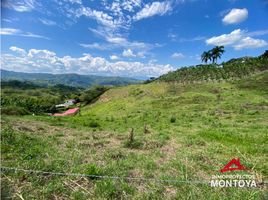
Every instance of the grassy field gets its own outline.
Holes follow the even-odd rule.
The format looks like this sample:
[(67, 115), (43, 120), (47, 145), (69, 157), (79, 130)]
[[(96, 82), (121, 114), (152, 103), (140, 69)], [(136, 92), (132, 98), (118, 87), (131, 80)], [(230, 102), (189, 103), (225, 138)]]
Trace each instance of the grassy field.
[[(226, 82), (215, 82), (186, 84), (155, 82), (148, 84), (132, 85), (110, 89), (102, 95), (98, 101), (83, 108), (80, 115), (73, 117), (58, 118), (47, 116), (2, 116), (1, 122), (2, 128), (1, 142), (2, 154), (2, 166), (58, 172), (111, 176), (137, 177), (159, 179), (175, 179), (185, 181), (194, 181), (198, 180), (209, 181), (212, 175), (220, 174), (219, 170), (233, 158), (240, 158), (242, 164), (251, 169), (250, 173), (254, 173), (260, 179), (267, 180), (268, 170), (267, 156), (268, 150), (268, 72), (264, 72), (255, 76), (238, 81)], [(263, 186), (256, 188), (212, 188), (208, 185), (204, 184), (173, 182), (162, 182), (150, 180), (117, 180), (66, 176), (38, 175), (31, 173), (5, 171), (1, 174), (2, 182), (2, 197), (20, 199), (192, 199), (267, 199), (267, 188)], [(133, 129), (133, 139), (129, 138)]]

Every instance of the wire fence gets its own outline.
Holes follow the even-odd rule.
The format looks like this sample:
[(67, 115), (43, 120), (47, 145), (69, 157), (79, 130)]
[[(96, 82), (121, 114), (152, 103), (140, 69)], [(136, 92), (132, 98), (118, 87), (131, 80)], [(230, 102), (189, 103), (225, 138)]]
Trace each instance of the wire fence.
[(137, 177), (117, 176), (96, 175), (83, 174), (79, 173), (74, 173), (54, 172), (37, 170), (26, 169), (10, 167), (6, 167), (2, 166), (1, 169), (1, 173), (5, 172), (6, 171), (21, 172), (39, 174), (43, 175), (62, 176), (67, 176), (80, 177), (84, 177), (100, 179), (108, 179), (123, 180), (142, 181), (156, 182), (175, 183), (194, 184), (203, 184), (207, 185), (211, 182), (203, 180), (188, 180), (168, 179), (161, 179), (151, 178)]
[[(150, 178), (138, 177), (118, 176), (95, 175), (88, 174), (74, 173), (55, 172), (38, 170), (26, 169), (11, 167), (7, 167), (1, 166), (1, 173), (3, 173), (9, 171), (16, 172), (14, 173), (20, 172), (31, 173), (43, 175), (62, 176), (82, 177), (92, 178), (99, 179), (110, 179), (119, 180), (138, 181), (157, 182), (168, 183), (172, 183), (191, 184), (198, 184), (209, 185), (211, 181), (207, 180), (189, 180), (169, 179), (164, 179)], [(264, 185), (268, 184), (267, 180), (262, 182), (259, 182), (258, 185)]]

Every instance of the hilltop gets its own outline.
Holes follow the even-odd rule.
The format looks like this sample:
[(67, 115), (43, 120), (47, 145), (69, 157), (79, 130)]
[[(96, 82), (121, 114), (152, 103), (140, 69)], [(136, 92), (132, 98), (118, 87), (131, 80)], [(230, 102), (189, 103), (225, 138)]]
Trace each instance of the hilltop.
[(257, 57), (244, 57), (230, 60), (226, 62), (219, 64), (206, 64), (179, 68), (178, 70), (170, 72), (159, 77), (156, 80), (169, 82), (174, 81), (184, 83), (189, 83), (207, 81), (222, 81), (239, 79), (244, 78), (249, 76), (263, 71), (268, 70), (268, 50), (265, 53)]

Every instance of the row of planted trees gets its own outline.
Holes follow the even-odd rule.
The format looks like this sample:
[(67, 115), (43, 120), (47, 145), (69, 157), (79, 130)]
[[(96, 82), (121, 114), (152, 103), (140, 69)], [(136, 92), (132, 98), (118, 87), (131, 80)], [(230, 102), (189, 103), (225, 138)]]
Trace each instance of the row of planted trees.
[(188, 67), (181, 68), (177, 70), (161, 76), (157, 79), (163, 81), (174, 81), (183, 83), (187, 83), (209, 81), (213, 81), (232, 80), (241, 78), (246, 77), (257, 72), (268, 70), (268, 51), (262, 55), (258, 57), (247, 57), (235, 59), (225, 62), (220, 65), (215, 64), (216, 60), (220, 57), (215, 56), (212, 59), (213, 64), (200, 65)]

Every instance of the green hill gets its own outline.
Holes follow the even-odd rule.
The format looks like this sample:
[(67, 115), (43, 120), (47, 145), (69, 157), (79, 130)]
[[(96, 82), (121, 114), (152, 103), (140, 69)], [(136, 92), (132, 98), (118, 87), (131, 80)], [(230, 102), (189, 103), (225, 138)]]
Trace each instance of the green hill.
[(135, 79), (123, 77), (110, 77), (98, 76), (90, 75), (68, 74), (59, 74), (37, 73), (28, 73), (9, 71), (1, 69), (1, 80), (7, 81), (9, 80), (30, 81), (36, 84), (43, 85), (54, 85), (61, 84), (76, 87), (82, 87), (86, 88), (95, 85), (106, 85), (113, 86), (126, 85), (139, 82), (141, 81)]
[[(107, 179), (72, 177), (28, 174), (21, 172), (16, 174), (10, 173), (3, 179), (4, 184), (8, 185), (8, 179), (12, 181), (16, 188), (9, 186), (10, 191), (23, 187), (23, 198), (41, 197), (47, 199), (65, 197), (72, 199), (93, 199), (99, 197), (106, 199), (246, 199), (265, 199), (265, 186), (261, 185), (256, 188), (212, 188), (207, 184), (197, 184), (196, 181), (206, 182), (210, 180), (212, 175), (222, 175), (219, 171), (228, 162), (234, 158), (240, 158), (242, 164), (250, 170), (241, 172), (255, 174), (259, 181), (264, 181), (267, 176), (268, 168), (266, 160), (267, 151), (268, 109), (268, 71), (263, 71), (249, 77), (223, 82), (202, 81), (191, 84), (157, 81), (147, 84), (131, 85), (109, 89), (95, 103), (83, 107), (80, 114), (73, 117), (57, 118), (46, 116), (26, 116), (20, 117), (2, 116), (3, 127), (2, 140), (2, 166), (16, 167), (30, 169), (71, 173), (81, 173), (90, 175), (131, 177), (136, 180), (124, 179)], [(177, 180), (164, 182), (157, 179)]]
[(187, 83), (213, 81), (233, 80), (247, 77), (253, 74), (267, 70), (268, 70), (268, 50), (264, 54), (258, 57), (244, 57), (230, 60), (219, 65), (215, 64), (200, 65), (188, 67), (183, 67), (177, 70), (161, 76), (156, 80), (169, 82), (174, 81), (183, 83)]

